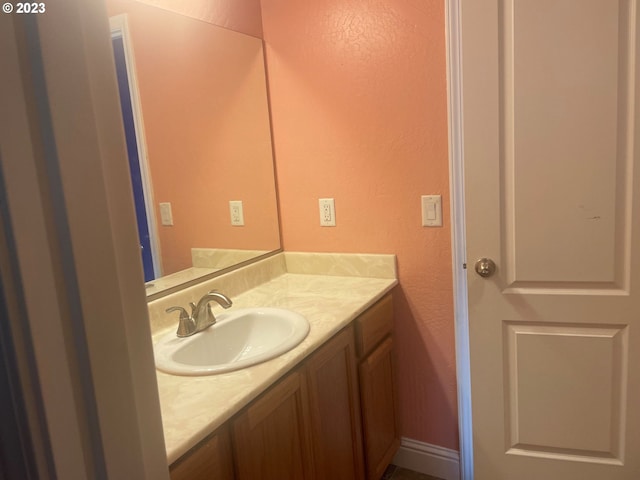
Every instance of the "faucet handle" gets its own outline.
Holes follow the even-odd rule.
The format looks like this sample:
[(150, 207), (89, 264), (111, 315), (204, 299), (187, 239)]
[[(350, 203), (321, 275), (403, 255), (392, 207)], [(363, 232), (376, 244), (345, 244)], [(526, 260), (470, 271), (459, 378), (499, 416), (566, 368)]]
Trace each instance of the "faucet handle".
[(170, 313), (176, 311), (180, 312), (179, 319), (179, 323), (178, 328), (176, 334), (179, 337), (186, 337), (194, 334), (196, 330), (196, 324), (192, 316), (182, 307), (175, 306), (169, 308), (165, 310), (166, 313)]

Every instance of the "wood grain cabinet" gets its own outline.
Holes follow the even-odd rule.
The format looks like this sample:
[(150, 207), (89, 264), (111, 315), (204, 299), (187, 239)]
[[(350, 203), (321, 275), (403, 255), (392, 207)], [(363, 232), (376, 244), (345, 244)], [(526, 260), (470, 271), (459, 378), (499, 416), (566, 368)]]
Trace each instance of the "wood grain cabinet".
[(349, 326), (335, 336), (305, 361), (298, 371), (282, 380), (256, 401), (233, 422), (233, 440), (238, 480), (296, 480), (303, 479), (364, 480), (364, 467), (353, 327)]
[(391, 295), (389, 294), (355, 320), (356, 340), (359, 361), (360, 399), (362, 416), (366, 471), (366, 479), (371, 480), (379, 480), (399, 448), (400, 440), (397, 411), (396, 388), (394, 373), (394, 343), (391, 335), (393, 327), (393, 305)]
[(314, 478), (312, 464), (307, 390), (303, 371), (298, 370), (288, 375), (255, 401), (232, 421), (232, 434), (237, 480), (306, 480)]
[(391, 295), (387, 295), (322, 346), (294, 370), (276, 383), (217, 431), (171, 466), (171, 480), (305, 480), (379, 480), (399, 446), (393, 366), (393, 312)]
[(315, 353), (306, 363), (307, 381), (308, 381), (315, 471), (317, 479), (346, 480), (364, 480), (364, 468), (361, 423), (353, 327), (349, 326), (341, 331)]
[(230, 438), (227, 426), (224, 425), (187, 453), (172, 465), (170, 469), (170, 474), (171, 480), (234, 480), (233, 463)]

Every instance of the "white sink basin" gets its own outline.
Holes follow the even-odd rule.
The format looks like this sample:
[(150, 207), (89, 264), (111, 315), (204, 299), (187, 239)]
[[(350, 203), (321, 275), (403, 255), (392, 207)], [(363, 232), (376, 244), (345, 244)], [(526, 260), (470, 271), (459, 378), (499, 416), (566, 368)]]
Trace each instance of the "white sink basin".
[(290, 310), (275, 308), (250, 308), (221, 313), (216, 317), (217, 321), (212, 327), (186, 338), (179, 338), (172, 332), (161, 338), (154, 347), (156, 365), (158, 369), (168, 373), (180, 375), (208, 375), (232, 371), (250, 366), (273, 358), (286, 352), (298, 345), (307, 336), (309, 329), (309, 323), (303, 316)]

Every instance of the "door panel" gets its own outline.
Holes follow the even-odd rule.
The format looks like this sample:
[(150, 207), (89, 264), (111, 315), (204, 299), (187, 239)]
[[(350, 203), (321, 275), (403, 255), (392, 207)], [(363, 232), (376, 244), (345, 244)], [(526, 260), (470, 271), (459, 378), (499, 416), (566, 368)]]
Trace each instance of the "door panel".
[[(622, 288), (626, 277), (624, 267), (628, 262), (624, 247), (628, 224), (624, 212), (629, 210), (626, 181), (633, 150), (625, 147), (633, 126), (632, 109), (627, 108), (633, 79), (635, 29), (628, 26), (630, 3), (608, 0), (572, 1), (542, 0), (505, 0), (499, 13), (498, 26), (501, 42), (499, 56), (500, 70), (501, 138), (503, 235), (507, 259), (508, 282), (514, 286), (529, 286), (543, 288), (564, 288), (568, 282), (578, 288)], [(540, 239), (555, 237), (555, 244), (552, 249)]]
[(506, 416), (507, 454), (520, 454), (545, 455), (550, 458), (569, 459), (573, 456), (582, 456), (585, 461), (620, 464), (622, 460), (622, 450), (625, 428), (624, 422), (626, 379), (616, 372), (626, 372), (628, 329), (623, 326), (604, 327), (587, 325), (504, 322)]
[[(462, 0), (463, 112), (469, 317), (474, 436), (475, 480), (630, 480), (640, 478), (640, 459), (634, 452), (640, 451), (640, 375), (631, 366), (640, 364), (640, 251), (640, 207), (637, 145), (640, 137), (638, 64), (637, 0)], [(479, 257), (491, 257), (498, 267), (494, 276), (481, 279), (472, 267)]]

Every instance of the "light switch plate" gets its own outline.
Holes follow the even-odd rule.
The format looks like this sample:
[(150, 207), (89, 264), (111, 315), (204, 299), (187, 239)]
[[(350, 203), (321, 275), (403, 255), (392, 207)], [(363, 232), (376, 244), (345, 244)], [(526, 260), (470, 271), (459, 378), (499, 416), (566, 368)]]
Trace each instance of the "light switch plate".
[(442, 220), (442, 202), (441, 195), (424, 195), (421, 197), (422, 211), (422, 226), (429, 227), (440, 227), (443, 225)]
[(173, 226), (173, 219), (172, 214), (171, 203), (167, 202), (158, 203), (160, 208), (161, 221), (162, 225), (167, 226)]

